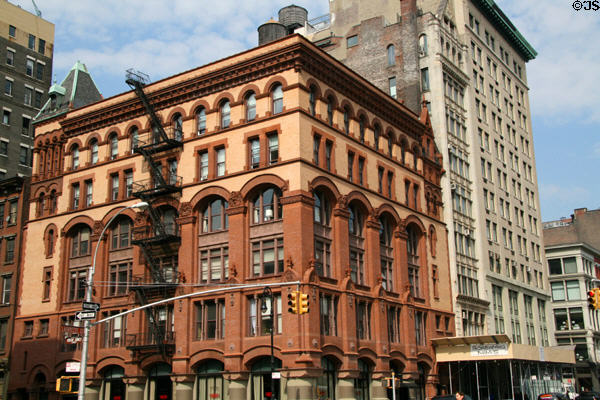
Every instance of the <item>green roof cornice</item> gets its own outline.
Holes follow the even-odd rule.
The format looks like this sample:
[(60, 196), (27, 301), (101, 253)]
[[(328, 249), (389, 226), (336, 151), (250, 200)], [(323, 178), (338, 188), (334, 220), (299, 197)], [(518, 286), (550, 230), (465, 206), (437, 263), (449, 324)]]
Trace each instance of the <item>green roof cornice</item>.
[(538, 54), (511, 22), (504, 13), (493, 0), (473, 0), (473, 3), (478, 7), (505, 38), (523, 57), (527, 61), (533, 60)]

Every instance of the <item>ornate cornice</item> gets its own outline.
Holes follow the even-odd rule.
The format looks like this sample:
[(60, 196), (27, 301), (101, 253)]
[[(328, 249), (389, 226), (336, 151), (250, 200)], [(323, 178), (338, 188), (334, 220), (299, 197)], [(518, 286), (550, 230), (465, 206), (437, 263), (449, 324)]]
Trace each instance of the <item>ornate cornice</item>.
[[(180, 81), (159, 89), (152, 89), (157, 83), (164, 85), (165, 80), (147, 86), (145, 90), (150, 103), (159, 111), (191, 100), (227, 90), (234, 87), (288, 70), (293, 68), (296, 72), (305, 71), (327, 84), (343, 95), (356, 101), (359, 105), (399, 128), (407, 134), (418, 139), (424, 134), (426, 127), (408, 108), (390, 97), (332, 57), (327, 54), (299, 35), (295, 35), (276, 42), (280, 44), (288, 40), (290, 44), (256, 56), (189, 79)], [(65, 135), (70, 136), (94, 130), (145, 115), (145, 110), (140, 100), (128, 92), (123, 95), (123, 101), (69, 118), (65, 118), (61, 123)], [(194, 71), (189, 71), (166, 79), (166, 81), (175, 77), (184, 77)], [(92, 107), (96, 107), (102, 103), (97, 103)]]

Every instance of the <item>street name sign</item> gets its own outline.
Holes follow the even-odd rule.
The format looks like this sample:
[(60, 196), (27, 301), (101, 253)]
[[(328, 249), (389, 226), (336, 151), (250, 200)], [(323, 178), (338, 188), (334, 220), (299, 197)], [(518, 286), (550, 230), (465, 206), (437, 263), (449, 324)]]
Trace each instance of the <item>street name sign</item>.
[(96, 311), (96, 312), (100, 310), (100, 305), (99, 303), (89, 302), (85, 302), (85, 300), (82, 304), (82, 308), (83, 310)]
[(91, 320), (96, 319), (96, 311), (80, 311), (75, 314), (76, 319), (81, 320)]

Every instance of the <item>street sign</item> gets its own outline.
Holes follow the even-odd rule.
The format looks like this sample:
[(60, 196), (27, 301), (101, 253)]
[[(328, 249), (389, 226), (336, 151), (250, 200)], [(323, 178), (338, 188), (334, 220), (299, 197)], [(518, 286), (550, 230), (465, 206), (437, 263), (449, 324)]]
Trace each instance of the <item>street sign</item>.
[(82, 308), (83, 310), (96, 311), (96, 312), (100, 310), (100, 305), (99, 303), (89, 302), (85, 302), (85, 300), (82, 304)]
[(96, 311), (80, 311), (75, 314), (76, 319), (81, 320), (91, 320), (96, 319)]

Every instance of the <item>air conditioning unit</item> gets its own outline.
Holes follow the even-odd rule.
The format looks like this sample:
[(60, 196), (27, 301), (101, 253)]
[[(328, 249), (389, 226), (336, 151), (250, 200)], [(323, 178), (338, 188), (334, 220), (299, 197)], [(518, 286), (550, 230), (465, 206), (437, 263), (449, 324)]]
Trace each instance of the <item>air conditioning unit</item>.
[(272, 219), (273, 217), (273, 209), (266, 209), (265, 212), (265, 219), (268, 220)]
[(526, 267), (526, 272), (531, 272), (531, 267), (529, 266)]
[(464, 232), (466, 236), (470, 236), (471, 234), (471, 230), (469, 228), (465, 228), (464, 231)]
[(453, 154), (455, 151), (455, 149), (453, 145), (449, 145), (448, 148), (449, 152)]
[(455, 182), (451, 182), (450, 184), (450, 188), (453, 192), (454, 191), (457, 189), (457, 186)]
[(515, 267), (517, 266), (517, 263), (514, 261), (512, 261), (512, 266)]

